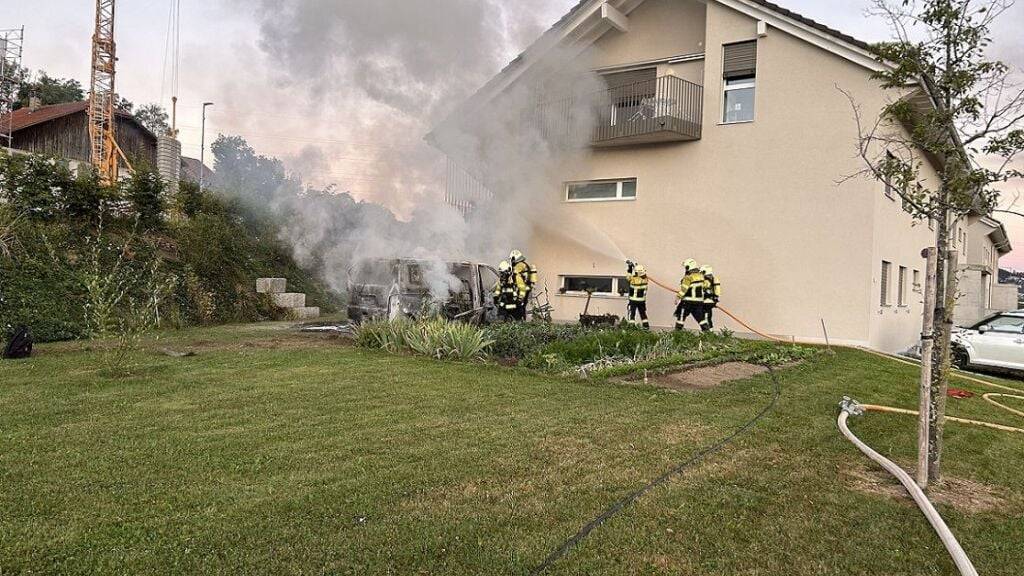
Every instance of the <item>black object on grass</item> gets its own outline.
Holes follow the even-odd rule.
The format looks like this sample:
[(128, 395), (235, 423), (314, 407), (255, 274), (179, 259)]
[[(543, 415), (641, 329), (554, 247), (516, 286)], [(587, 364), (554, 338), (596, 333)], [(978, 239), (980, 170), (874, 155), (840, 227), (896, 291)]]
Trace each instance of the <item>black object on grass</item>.
[(31, 356), (33, 345), (33, 338), (30, 329), (26, 326), (19, 324), (10, 334), (6, 345), (3, 352), (3, 359), (25, 359)]

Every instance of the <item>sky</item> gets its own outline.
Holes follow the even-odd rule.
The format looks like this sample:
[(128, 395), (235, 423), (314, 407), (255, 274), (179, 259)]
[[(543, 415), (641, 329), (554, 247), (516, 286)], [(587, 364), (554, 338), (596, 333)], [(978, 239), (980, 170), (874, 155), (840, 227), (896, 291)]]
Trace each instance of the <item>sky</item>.
[[(205, 131), (207, 146), (218, 133), (241, 135), (261, 153), (282, 158), (308, 181), (318, 185), (335, 184), (358, 198), (380, 202), (399, 213), (407, 212), (421, 198), (443, 189), (441, 158), (422, 140), (426, 130), (481, 85), (567, 11), (578, 0), (330, 0), (119, 0), (117, 5), (118, 93), (138, 105), (155, 102), (170, 108), (172, 88), (168, 27), (172, 2), (180, 2), (180, 66), (178, 70), (178, 126), (185, 156), (200, 156), (201, 103), (210, 100)], [(94, 5), (90, 0), (37, 0), (33, 2), (4, 2), (0, 9), (0, 29), (25, 26), (24, 66), (88, 84)], [(869, 42), (889, 37), (885, 23), (864, 14), (869, 0), (777, 0), (785, 7)], [(994, 54), (1019, 70), (1024, 67), (1023, 3), (1005, 13), (996, 32)], [(1024, 218), (1006, 215), (1003, 219), (1020, 250), (1003, 259), (1002, 266), (1024, 270)], [(1024, 191), (1024, 183), (1014, 181), (1002, 191), (1005, 199)]]

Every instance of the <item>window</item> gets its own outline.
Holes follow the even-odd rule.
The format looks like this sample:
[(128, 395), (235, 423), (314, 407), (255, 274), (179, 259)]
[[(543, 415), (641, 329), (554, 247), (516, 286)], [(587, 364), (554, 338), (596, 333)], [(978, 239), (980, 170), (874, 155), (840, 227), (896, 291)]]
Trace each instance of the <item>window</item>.
[(611, 104), (609, 125), (614, 126), (621, 123), (630, 122), (647, 118), (647, 104), (656, 96), (657, 88), (657, 68), (646, 68), (642, 69), (604, 75), (604, 80), (608, 87)]
[(756, 40), (725, 45), (723, 57), (723, 123), (736, 123), (753, 121), (755, 117), (755, 96), (757, 44)]
[(567, 275), (561, 277), (561, 290), (562, 294), (584, 295), (588, 292), (602, 296), (624, 296), (628, 294), (628, 282), (625, 277), (609, 276), (571, 276)]
[(623, 180), (591, 181), (587, 182), (571, 182), (566, 184), (566, 200), (572, 202), (619, 200), (632, 200), (636, 198), (637, 192), (637, 179), (625, 179)]
[(903, 307), (907, 306), (907, 292), (906, 290), (907, 286), (906, 282), (907, 278), (907, 268), (903, 266), (900, 266), (898, 272), (897, 300), (898, 306)]
[(990, 330), (994, 332), (1018, 334), (1024, 333), (1024, 317), (1010, 316), (999, 316), (983, 320), (972, 328), (977, 329), (982, 326), (988, 326)]
[(880, 304), (883, 306), (889, 306), (890, 304), (889, 290), (891, 270), (891, 263), (886, 261), (882, 261), (881, 278), (881, 291)]
[(921, 284), (920, 277), (920, 271), (915, 269), (913, 272), (913, 291), (916, 293), (921, 293), (923, 288)]

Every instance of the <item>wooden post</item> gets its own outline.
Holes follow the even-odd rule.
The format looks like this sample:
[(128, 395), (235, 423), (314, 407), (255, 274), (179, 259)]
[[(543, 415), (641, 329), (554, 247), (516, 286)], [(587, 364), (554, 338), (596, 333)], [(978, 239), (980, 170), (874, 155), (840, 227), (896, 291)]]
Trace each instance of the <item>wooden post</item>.
[(931, 392), (932, 359), (934, 340), (934, 312), (936, 300), (936, 279), (937, 253), (935, 248), (927, 248), (921, 252), (926, 261), (926, 267), (924, 293), (924, 303), (921, 340), (921, 365), (919, 403), (918, 456), (916, 475), (916, 482), (922, 489), (926, 489), (928, 485)]

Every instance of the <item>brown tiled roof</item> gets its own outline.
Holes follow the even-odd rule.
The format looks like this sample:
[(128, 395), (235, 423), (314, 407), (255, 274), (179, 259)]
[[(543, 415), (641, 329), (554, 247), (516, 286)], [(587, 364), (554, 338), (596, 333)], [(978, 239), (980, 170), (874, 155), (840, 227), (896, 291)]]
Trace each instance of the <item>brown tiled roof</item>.
[[(42, 106), (33, 111), (27, 106), (14, 111), (10, 116), (10, 125), (13, 132), (77, 113), (87, 112), (88, 101), (74, 102)], [(118, 111), (117, 116), (131, 121), (155, 138), (149, 131), (130, 114)], [(6, 134), (8, 123), (7, 114), (0, 118), (0, 134)]]

